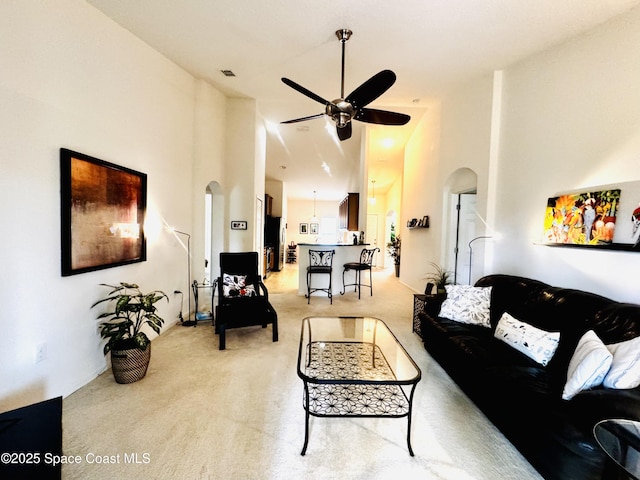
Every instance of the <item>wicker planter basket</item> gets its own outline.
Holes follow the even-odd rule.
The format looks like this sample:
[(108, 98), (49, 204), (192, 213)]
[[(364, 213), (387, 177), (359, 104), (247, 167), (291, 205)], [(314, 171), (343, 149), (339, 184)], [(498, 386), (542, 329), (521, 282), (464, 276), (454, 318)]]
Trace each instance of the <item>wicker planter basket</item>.
[(125, 349), (120, 350), (116, 349), (111, 349), (111, 356), (112, 372), (117, 383), (124, 384), (136, 382), (142, 379), (146, 374), (150, 360), (151, 348), (150, 343), (144, 351), (137, 348)]

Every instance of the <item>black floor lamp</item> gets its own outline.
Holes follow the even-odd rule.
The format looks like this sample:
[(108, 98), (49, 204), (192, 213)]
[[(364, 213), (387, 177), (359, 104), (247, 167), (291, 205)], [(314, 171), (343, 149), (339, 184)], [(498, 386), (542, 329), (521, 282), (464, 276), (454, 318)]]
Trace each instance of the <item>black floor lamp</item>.
[(470, 241), (468, 245), (469, 249), (469, 285), (471, 285), (471, 281), (472, 275), (471, 277), (472, 265), (472, 243), (476, 241), (477, 240), (494, 238), (491, 236), (479, 236), (474, 238)]
[(188, 275), (187, 291), (188, 293), (188, 311), (187, 320), (182, 322), (182, 326), (196, 326), (198, 321), (190, 319), (191, 311), (191, 295), (190, 288), (191, 290), (190, 269), (190, 263), (191, 259), (190, 250), (190, 234), (173, 229), (172, 230), (175, 234), (179, 234), (187, 236), (187, 247), (188, 253), (187, 257)]

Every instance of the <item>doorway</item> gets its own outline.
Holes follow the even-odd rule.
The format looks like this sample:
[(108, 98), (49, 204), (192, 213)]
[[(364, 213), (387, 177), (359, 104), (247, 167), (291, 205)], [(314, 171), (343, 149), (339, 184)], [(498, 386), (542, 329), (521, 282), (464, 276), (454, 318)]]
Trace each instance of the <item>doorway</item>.
[(454, 284), (468, 284), (470, 275), (471, 264), (470, 259), (470, 248), (469, 244), (476, 235), (476, 192), (465, 193), (451, 194), (450, 204), (452, 209), (449, 216), (450, 220), (450, 237), (453, 241), (448, 250), (453, 254), (451, 265), (447, 268), (453, 272)]
[(470, 242), (477, 236), (478, 228), (476, 224), (478, 217), (476, 205), (477, 201), (477, 176), (475, 172), (467, 168), (462, 168), (457, 170), (450, 176), (445, 185), (444, 212), (446, 228), (444, 234), (444, 267), (453, 274), (453, 283), (458, 284), (469, 284), (471, 277), (472, 262)]
[[(380, 248), (378, 244), (378, 214), (367, 214), (367, 218), (366, 235), (367, 233), (366, 243), (370, 244), (368, 248), (370, 249), (375, 248)], [(372, 266), (377, 267), (378, 265), (378, 252), (376, 252), (374, 256)], [(382, 247), (380, 250), (383, 251)]]
[(205, 237), (204, 242), (205, 278), (211, 283), (218, 274), (220, 270), (219, 265), (219, 255), (224, 249), (224, 197), (220, 185), (216, 182), (212, 182), (206, 187), (205, 196), (205, 215), (204, 222), (205, 226), (204, 233)]
[(394, 260), (389, 253), (386, 247), (388, 242), (393, 241), (398, 234), (396, 212), (393, 210), (389, 210), (385, 218), (385, 233), (383, 242), (381, 244), (381, 251), (384, 252), (383, 257), (383, 264), (384, 268), (395, 268)]

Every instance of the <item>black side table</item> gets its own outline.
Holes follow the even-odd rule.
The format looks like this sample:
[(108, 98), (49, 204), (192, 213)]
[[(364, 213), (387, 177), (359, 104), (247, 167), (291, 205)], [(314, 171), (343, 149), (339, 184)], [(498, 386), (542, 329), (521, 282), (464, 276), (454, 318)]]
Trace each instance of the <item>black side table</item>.
[(427, 296), (423, 294), (414, 294), (413, 315), (413, 321), (412, 332), (417, 334), (421, 339), (422, 337), (420, 319), (418, 314), (423, 311), (426, 303)]
[(428, 315), (437, 316), (441, 306), (446, 297), (446, 294), (414, 294), (413, 321), (413, 326), (412, 331), (422, 338), (421, 325), (419, 313), (425, 311)]
[[(213, 326), (214, 322), (214, 302), (215, 292), (217, 284), (217, 279), (212, 283), (208, 283), (208, 282), (200, 284), (195, 280), (193, 281), (192, 286), (193, 293), (195, 301), (195, 325), (200, 321), (211, 320)], [(204, 311), (204, 312), (199, 311), (199, 289), (211, 289), (211, 310), (208, 312)]]
[(607, 419), (596, 424), (594, 428), (594, 435), (598, 443), (604, 452), (631, 478), (638, 480), (640, 477), (640, 422), (623, 419)]

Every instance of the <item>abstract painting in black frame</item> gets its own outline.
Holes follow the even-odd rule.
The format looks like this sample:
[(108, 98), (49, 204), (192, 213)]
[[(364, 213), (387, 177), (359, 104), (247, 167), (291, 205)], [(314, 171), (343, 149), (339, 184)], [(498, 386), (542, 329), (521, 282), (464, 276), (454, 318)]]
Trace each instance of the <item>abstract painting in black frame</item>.
[(138, 262), (146, 261), (146, 244), (144, 232), (144, 222), (146, 210), (147, 175), (128, 168), (116, 165), (87, 155), (62, 148), (60, 152), (61, 186), (61, 239), (62, 275), (66, 276)]

